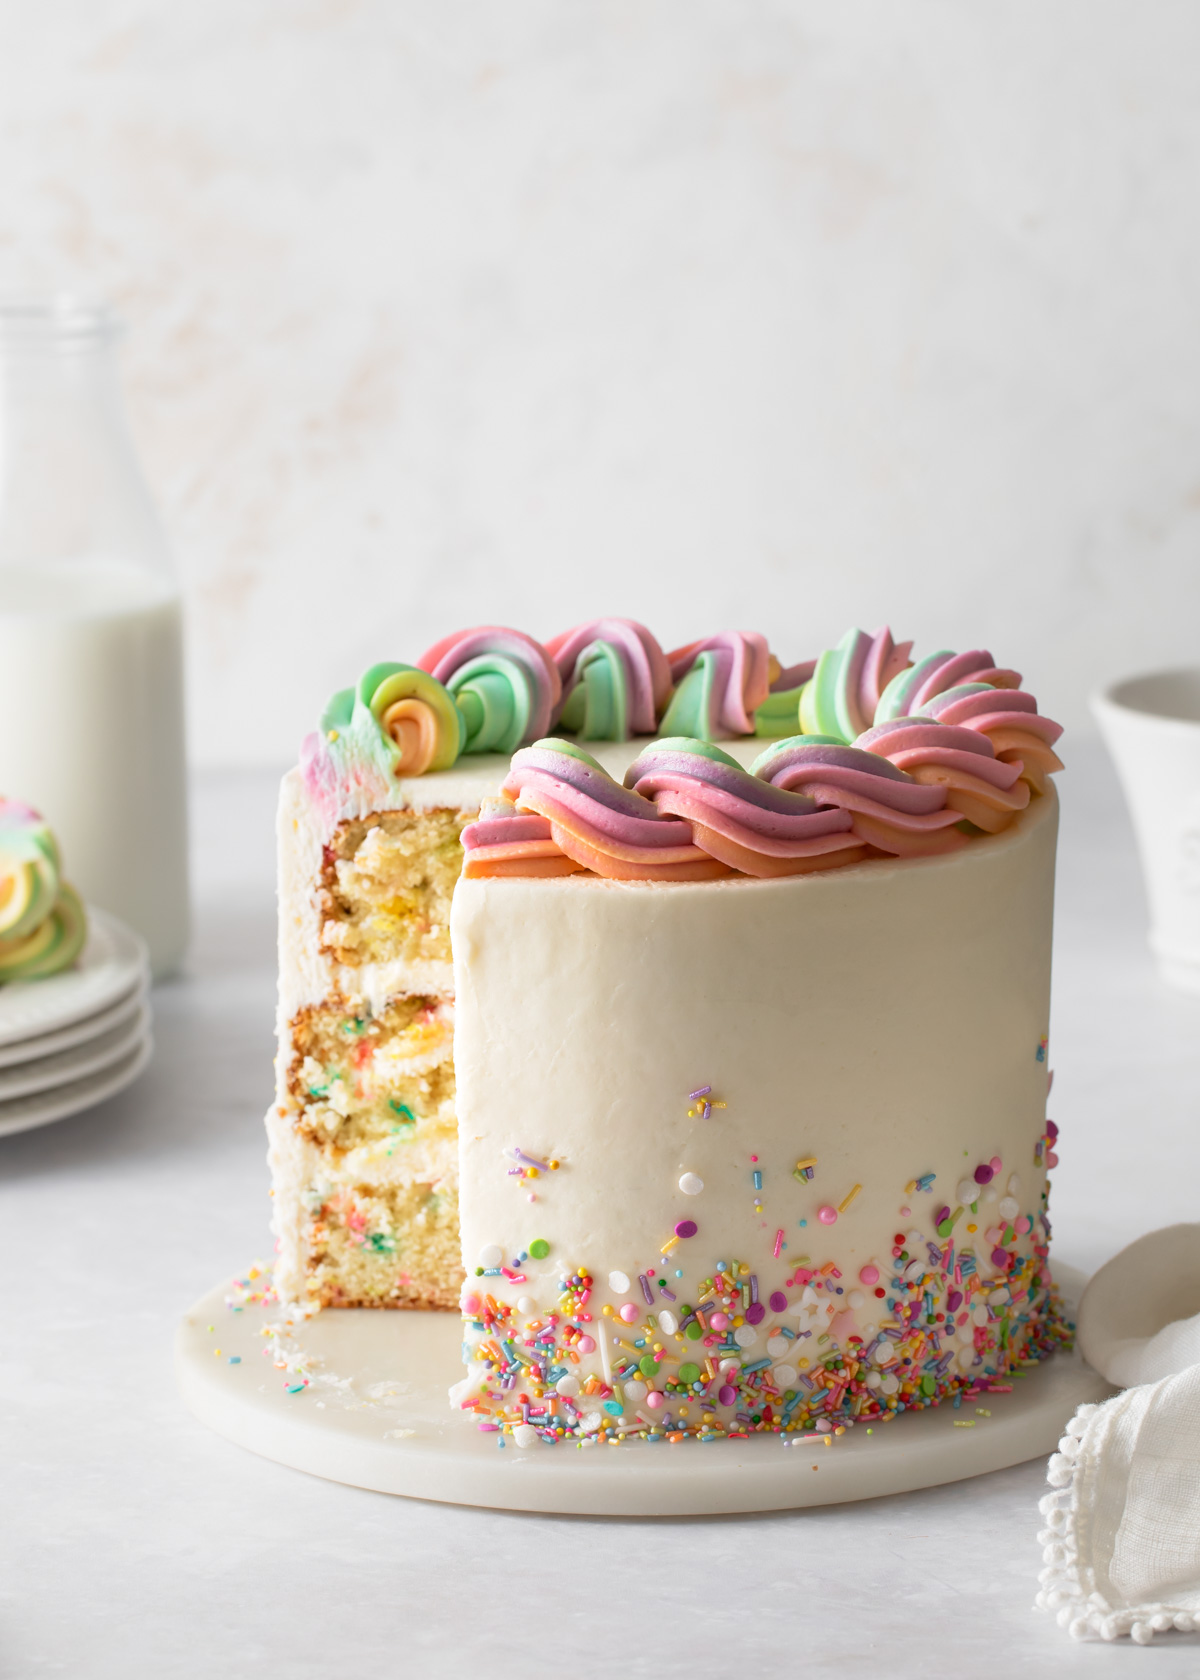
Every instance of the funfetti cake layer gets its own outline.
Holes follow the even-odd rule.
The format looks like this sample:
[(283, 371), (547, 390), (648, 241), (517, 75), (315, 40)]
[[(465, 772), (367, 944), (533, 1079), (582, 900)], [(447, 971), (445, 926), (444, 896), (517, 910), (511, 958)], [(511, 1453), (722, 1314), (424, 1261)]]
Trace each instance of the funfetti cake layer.
[(713, 1435), (768, 1429), (826, 1430), (945, 1398), (980, 1381), (996, 1380), (1057, 1337), (1048, 1276), (1046, 1069), (1057, 802), (1051, 789), (1005, 831), (943, 856), (872, 862), (794, 878), (697, 882), (605, 880), (583, 873), (560, 879), (463, 879), (453, 903), (466, 1375), (452, 1399), (487, 1424), (514, 1430), (520, 1445), (598, 1430)]
[[(278, 1255), (274, 1280), (282, 1298), (321, 1305), (457, 1308), (461, 1276), (453, 1030), (454, 991), (449, 922), (451, 897), (463, 864), (460, 834), (485, 799), (498, 793), (509, 766), (509, 757), (486, 754), (444, 771), (409, 777), (370, 778), (346, 768), (333, 778), (327, 761), (311, 756), (283, 779), (278, 817), (279, 987), (275, 1102), (267, 1117)], [(596, 744), (612, 773), (622, 775), (642, 743)], [(732, 744), (747, 763), (762, 749), (760, 740)]]

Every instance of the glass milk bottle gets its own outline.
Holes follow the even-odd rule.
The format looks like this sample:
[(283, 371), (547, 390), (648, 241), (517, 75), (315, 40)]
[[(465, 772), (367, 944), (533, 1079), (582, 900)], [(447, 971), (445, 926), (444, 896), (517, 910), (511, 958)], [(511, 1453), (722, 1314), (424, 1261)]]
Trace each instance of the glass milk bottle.
[(189, 927), (180, 596), (166, 541), (137, 462), (123, 409), (114, 356), (118, 327), (109, 311), (65, 300), (0, 301), (0, 793), (24, 799), (39, 809), (60, 838), (65, 874), (90, 904), (113, 912), (146, 938), (156, 977), (179, 967)]

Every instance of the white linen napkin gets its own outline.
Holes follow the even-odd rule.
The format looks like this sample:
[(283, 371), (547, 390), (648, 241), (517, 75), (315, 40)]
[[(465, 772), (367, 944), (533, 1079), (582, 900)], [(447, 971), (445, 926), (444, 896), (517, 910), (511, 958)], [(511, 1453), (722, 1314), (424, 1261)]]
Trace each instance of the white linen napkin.
[(1129, 1389), (1106, 1402), (1080, 1407), (1047, 1467), (1051, 1491), (1039, 1504), (1047, 1525), (1039, 1537), (1045, 1547), (1038, 1606), (1053, 1611), (1074, 1638), (1130, 1636), (1137, 1643), (1148, 1643), (1157, 1631), (1200, 1628), (1200, 1366)]
[(1051, 1491), (1042, 1499), (1044, 1562), (1037, 1605), (1052, 1611), (1076, 1639), (1130, 1637), (1147, 1644), (1156, 1632), (1200, 1630), (1200, 1315), (1182, 1316), (1194, 1310), (1200, 1278), (1200, 1226), (1175, 1226), (1143, 1238), (1108, 1263), (1089, 1283), (1079, 1308), (1079, 1343), (1086, 1360), (1113, 1383), (1134, 1384), (1107, 1402), (1082, 1406), (1068, 1425), (1047, 1470)]

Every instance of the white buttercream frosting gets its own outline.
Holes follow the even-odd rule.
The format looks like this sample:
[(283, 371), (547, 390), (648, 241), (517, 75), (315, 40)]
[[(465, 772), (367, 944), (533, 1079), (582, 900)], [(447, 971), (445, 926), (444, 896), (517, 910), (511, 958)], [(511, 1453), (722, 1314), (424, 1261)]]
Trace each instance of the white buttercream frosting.
[[(587, 1308), (603, 1344), (574, 1370), (603, 1380), (629, 1279), (638, 1313), (649, 1312), (639, 1278), (650, 1278), (661, 1341), (675, 1359), (717, 1358), (719, 1339), (684, 1341), (658, 1283), (692, 1305), (719, 1261), (753, 1279), (761, 1304), (778, 1291), (787, 1305), (737, 1329), (737, 1359), (767, 1359), (765, 1336), (775, 1325), (780, 1384), (792, 1380), (801, 1329), (808, 1357), (872, 1342), (893, 1308), (938, 1267), (930, 1254), (955, 1242), (949, 1272), (929, 1287), (944, 1314), (957, 1259), (969, 1251), (962, 1308), (934, 1326), (956, 1376), (989, 1368), (972, 1332), (1004, 1317), (1004, 1251), (1022, 1262), (1041, 1244), (1051, 940), (1057, 800), (1051, 791), (1004, 832), (944, 857), (872, 862), (812, 876), (689, 883), (622, 882), (583, 877), (460, 880), (453, 904), (461, 1217), (468, 1292), (555, 1308), (563, 1275), (585, 1269), (594, 1281)], [(995, 1179), (939, 1238), (935, 1220), (979, 1167)], [(511, 1173), (512, 1150), (561, 1166), (532, 1180)], [(525, 1281), (473, 1276), (482, 1255), (496, 1256)], [(996, 1195), (1017, 1196), (1025, 1230), (1013, 1230)], [(795, 1274), (832, 1265), (838, 1275), (794, 1283)], [(486, 1390), (483, 1368), (472, 1363), (468, 1394)], [(894, 1395), (902, 1381), (885, 1374), (874, 1387)], [(697, 1233), (671, 1241), (680, 1221), (694, 1221)], [(882, 1338), (877, 1364), (886, 1365), (894, 1344)], [(708, 1085), (710, 1109), (689, 1095)], [(815, 1157), (811, 1179), (796, 1166)]]

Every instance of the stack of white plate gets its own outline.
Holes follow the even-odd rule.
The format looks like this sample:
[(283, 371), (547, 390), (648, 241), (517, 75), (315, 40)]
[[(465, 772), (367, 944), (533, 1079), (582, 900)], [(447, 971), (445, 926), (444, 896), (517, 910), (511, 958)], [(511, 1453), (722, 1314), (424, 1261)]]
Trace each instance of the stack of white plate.
[(0, 1136), (33, 1128), (89, 1108), (120, 1091), (142, 1072), (152, 1053), (148, 960), (144, 944), (127, 926), (105, 912), (89, 908), (89, 937), (75, 968), (49, 978), (0, 984)]

